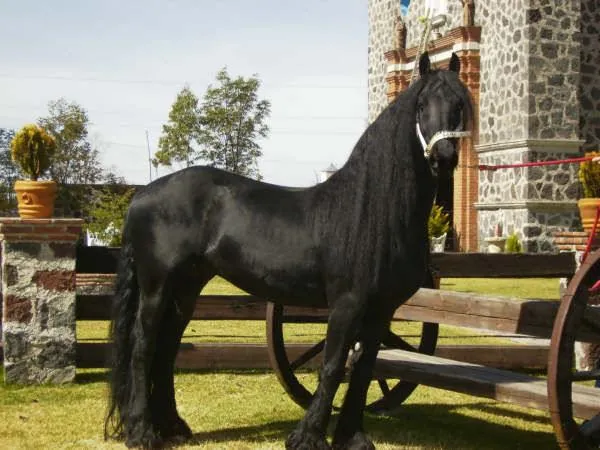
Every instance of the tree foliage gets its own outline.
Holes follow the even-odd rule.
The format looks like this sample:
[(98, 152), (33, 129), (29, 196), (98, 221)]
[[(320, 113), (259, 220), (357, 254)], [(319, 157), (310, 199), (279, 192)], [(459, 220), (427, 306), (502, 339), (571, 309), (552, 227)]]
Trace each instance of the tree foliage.
[(102, 191), (96, 204), (91, 210), (91, 217), (93, 218), (86, 226), (87, 231), (91, 233), (100, 240), (111, 246), (121, 246), (122, 229), (126, 213), (135, 189), (131, 188), (122, 193), (117, 190), (105, 189)]
[(56, 150), (49, 173), (51, 178), (59, 184), (85, 184), (94, 183), (101, 179), (103, 171), (98, 150), (93, 147), (88, 139), (88, 131), (89, 121), (87, 113), (84, 108), (74, 102), (69, 102), (62, 98), (48, 103), (48, 116), (38, 119), (38, 124), (48, 131), (56, 139)]
[(11, 155), (11, 142), (17, 132), (11, 129), (0, 128), (0, 210), (5, 215), (16, 208), (16, 201), (13, 188), (15, 181), (19, 178), (20, 174), (17, 166), (13, 163)]
[(170, 166), (173, 162), (182, 163), (187, 167), (191, 166), (198, 160), (199, 156), (196, 146), (197, 145), (199, 130), (199, 119), (200, 111), (198, 105), (199, 100), (189, 87), (185, 87), (178, 94), (169, 114), (169, 123), (164, 125), (162, 135), (159, 139), (158, 150), (153, 161), (154, 165), (165, 165)]
[(258, 140), (268, 136), (269, 128), (266, 121), (270, 113), (270, 101), (260, 100), (258, 96), (260, 81), (256, 76), (231, 78), (224, 67), (216, 76), (217, 86), (210, 85), (204, 95), (202, 104), (198, 107), (198, 99), (187, 86), (178, 95), (169, 115), (169, 123), (163, 126), (163, 133), (159, 141), (159, 150), (155, 153), (154, 164), (170, 166), (174, 163), (181, 163), (187, 166), (200, 162), (246, 176), (260, 178), (257, 161), (262, 154)]

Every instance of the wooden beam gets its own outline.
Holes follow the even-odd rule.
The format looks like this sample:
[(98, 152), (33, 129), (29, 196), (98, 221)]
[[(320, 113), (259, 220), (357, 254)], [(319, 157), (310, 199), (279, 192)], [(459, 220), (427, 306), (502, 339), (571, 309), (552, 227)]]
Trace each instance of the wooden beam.
[(438, 269), (442, 278), (552, 278), (571, 277), (575, 273), (576, 267), (573, 253), (567, 252), (554, 254), (512, 253), (501, 253), (497, 254), (483, 253), (464, 253), (444, 252), (431, 254), (432, 267)]
[[(548, 410), (546, 379), (509, 371), (449, 359), (397, 350), (387, 350), (380, 352), (376, 365), (377, 373), (390, 377), (399, 377), (406, 380), (434, 387), (521, 405), (538, 409)], [(600, 389), (585, 386), (573, 385), (574, 394), (573, 399), (575, 417), (590, 419), (597, 414), (600, 401)]]
[[(431, 258), (432, 266), (438, 270), (443, 278), (528, 278), (537, 277), (550, 278), (571, 277), (576, 271), (574, 253), (567, 252), (555, 254), (526, 254), (503, 253), (499, 254), (479, 253), (463, 253), (445, 252), (443, 253), (432, 253)], [(78, 247), (77, 252), (77, 258), (76, 269), (77, 273), (116, 273), (119, 249), (114, 247)]]
[[(202, 370), (227, 369), (271, 369), (268, 357), (266, 344), (218, 343), (183, 343), (177, 359), (177, 367), (181, 368)], [(436, 355), (490, 366), (516, 370), (546, 370), (548, 346), (524, 346), (518, 345), (508, 346), (472, 345), (438, 346), (436, 350)], [(84, 368), (100, 368), (107, 367), (108, 344), (104, 342), (90, 343), (79, 343), (77, 345), (77, 367)], [(309, 344), (287, 344), (286, 348), (292, 360), (297, 358), (309, 348)], [(308, 367), (316, 368), (321, 361), (317, 358)]]

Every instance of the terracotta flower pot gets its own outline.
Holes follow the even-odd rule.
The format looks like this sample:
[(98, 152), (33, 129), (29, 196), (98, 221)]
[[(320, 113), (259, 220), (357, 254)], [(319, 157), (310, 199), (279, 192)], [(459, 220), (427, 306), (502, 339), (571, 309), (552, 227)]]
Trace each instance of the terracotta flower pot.
[[(600, 205), (600, 198), (583, 198), (578, 201), (578, 205), (581, 219), (584, 230), (589, 233), (592, 231), (596, 217), (597, 209)], [(598, 223), (596, 230), (596, 234), (600, 233), (600, 223)]]
[(57, 192), (57, 184), (53, 181), (41, 181), (17, 180), (15, 184), (15, 189), (17, 196), (19, 216), (22, 218), (47, 218), (52, 217), (54, 209), (54, 204)]

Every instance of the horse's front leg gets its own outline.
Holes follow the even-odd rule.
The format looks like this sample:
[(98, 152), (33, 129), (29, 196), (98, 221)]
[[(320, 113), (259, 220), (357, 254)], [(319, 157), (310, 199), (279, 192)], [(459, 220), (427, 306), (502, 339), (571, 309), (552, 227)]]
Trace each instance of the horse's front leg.
[(333, 448), (337, 450), (375, 450), (374, 445), (364, 432), (363, 427), (363, 415), (369, 386), (372, 379), (373, 370), (381, 341), (390, 324), (391, 320), (388, 315), (384, 315), (377, 311), (367, 311), (359, 339), (362, 350), (360, 357), (354, 362), (349, 385), (335, 431), (333, 442)]
[(330, 312), (327, 330), (323, 364), (320, 372), (319, 383), (311, 403), (304, 417), (286, 440), (286, 450), (318, 450), (330, 448), (326, 438), (326, 429), (330, 417), (333, 400), (336, 392), (344, 376), (346, 359), (352, 340), (356, 337), (357, 326), (360, 322), (361, 311), (363, 307), (358, 296), (351, 294), (345, 294), (337, 299)]

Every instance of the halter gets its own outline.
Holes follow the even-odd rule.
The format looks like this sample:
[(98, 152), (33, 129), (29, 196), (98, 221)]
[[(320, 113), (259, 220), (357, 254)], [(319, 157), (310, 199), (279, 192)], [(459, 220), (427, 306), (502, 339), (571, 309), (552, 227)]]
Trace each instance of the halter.
[(416, 126), (416, 131), (420, 142), (423, 147), (425, 159), (429, 159), (431, 155), (431, 151), (433, 147), (438, 141), (449, 138), (456, 138), (467, 137), (471, 135), (471, 132), (467, 131), (439, 131), (433, 135), (429, 143), (427, 143), (421, 131), (420, 126), (417, 119)]

